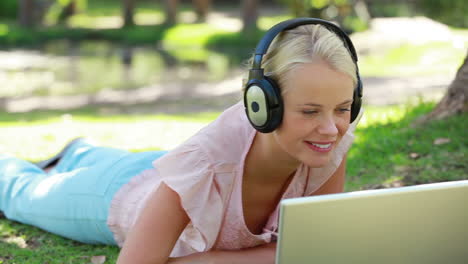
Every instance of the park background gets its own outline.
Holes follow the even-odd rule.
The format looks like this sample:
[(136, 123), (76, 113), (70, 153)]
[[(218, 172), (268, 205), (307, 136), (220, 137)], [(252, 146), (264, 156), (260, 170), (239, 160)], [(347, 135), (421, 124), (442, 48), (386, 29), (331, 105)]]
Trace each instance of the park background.
[[(336, 21), (350, 34), (359, 54), (359, 66), (364, 85), (364, 115), (356, 132), (356, 140), (348, 156), (346, 191), (395, 187), (435, 182), (468, 179), (468, 141), (465, 135), (467, 128), (468, 69), (466, 60), (468, 47), (468, 3), (464, 0), (245, 0), (241, 1), (211, 0), (178, 1), (174, 0), (1, 0), (0, 9), (0, 151), (34, 161), (48, 158), (57, 152), (70, 140), (79, 136), (89, 137), (104, 145), (136, 151), (172, 149), (218, 116), (222, 110), (241, 99), (241, 83), (247, 68), (246, 61), (264, 32), (274, 24), (288, 18), (310, 16)], [(0, 263), (114, 263), (119, 252), (116, 247), (86, 245), (64, 239), (28, 226), (0, 219)]]

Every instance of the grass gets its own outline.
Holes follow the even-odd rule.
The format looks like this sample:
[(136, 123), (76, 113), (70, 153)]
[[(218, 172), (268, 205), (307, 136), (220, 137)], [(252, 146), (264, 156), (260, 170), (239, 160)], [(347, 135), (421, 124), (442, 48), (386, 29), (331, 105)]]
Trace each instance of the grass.
[[(411, 122), (421, 115), (430, 111), (434, 104), (425, 103), (415, 106), (369, 107), (356, 133), (356, 140), (348, 156), (348, 162), (346, 191), (375, 188), (382, 188), (403, 185), (412, 185), (435, 182), (468, 179), (468, 158), (468, 141), (464, 135), (467, 128), (468, 114), (461, 115), (438, 121), (434, 121), (419, 127), (411, 127)], [(438, 139), (449, 139), (450, 141), (444, 144), (437, 144)]]
[[(356, 140), (348, 156), (348, 171), (346, 191), (374, 188), (378, 188), (434, 182), (467, 179), (468, 164), (467, 160), (468, 142), (465, 135), (468, 118), (467, 114), (432, 122), (426, 125), (414, 128), (410, 127), (411, 122), (419, 116), (430, 111), (434, 103), (422, 103), (415, 106), (404, 105), (385, 107), (366, 107), (366, 112), (356, 132)], [(30, 113), (0, 113), (0, 141), (5, 150), (23, 158), (33, 160), (48, 157), (60, 149), (65, 142), (76, 136), (92, 136), (107, 145), (122, 147), (134, 151), (165, 149), (165, 142), (172, 137), (175, 146), (218, 116), (218, 112), (193, 114), (167, 115), (141, 115), (105, 114), (94, 108), (87, 108), (70, 112), (58, 111), (38, 111)], [(0, 263), (5, 264), (19, 263), (23, 264), (50, 263), (89, 263), (92, 256), (104, 255), (107, 259), (106, 263), (115, 263), (119, 248), (106, 246), (86, 245), (66, 239), (41, 231), (36, 228), (0, 219)], [(438, 145), (433, 143), (437, 138), (449, 138), (450, 142)]]
[(88, 245), (80, 243), (54, 235), (32, 227), (9, 221), (4, 219), (0, 219), (0, 264), (35, 264), (42, 263), (54, 264), (91, 263), (91, 257), (96, 256), (106, 256), (106, 263), (115, 263), (118, 255), (119, 249), (113, 246), (104, 246)]
[[(409, 77), (417, 75), (422, 75), (443, 74), (454, 75), (456, 71), (461, 64), (466, 55), (466, 44), (461, 39), (458, 44), (451, 41), (437, 41), (426, 43), (420, 45), (412, 44), (407, 44), (365, 56), (360, 57), (360, 72), (365, 76), (394, 76)], [(464, 31), (454, 31), (454, 34), (461, 36), (468, 33), (468, 29)], [(468, 43), (468, 39), (465, 35), (466, 43)], [(460, 47), (454, 47), (454, 45), (460, 45)]]

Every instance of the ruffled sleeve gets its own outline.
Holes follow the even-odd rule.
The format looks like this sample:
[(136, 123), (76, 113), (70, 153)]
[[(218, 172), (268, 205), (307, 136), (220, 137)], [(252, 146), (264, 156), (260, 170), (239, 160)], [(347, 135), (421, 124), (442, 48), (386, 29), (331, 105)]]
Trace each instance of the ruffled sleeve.
[(180, 196), (182, 206), (188, 215), (191, 221), (182, 233), (170, 256), (177, 256), (186, 255), (197, 252), (207, 251), (213, 247), (221, 226), (223, 207), (222, 200), (215, 181), (215, 175), (212, 164), (201, 148), (196, 144), (187, 142), (159, 159), (153, 162), (156, 172), (161, 178), (161, 182), (163, 182)]
[(330, 178), (340, 165), (344, 157), (349, 150), (355, 138), (354, 133), (357, 125), (363, 114), (363, 109), (362, 107), (355, 121), (351, 123), (347, 131), (343, 136), (341, 140), (335, 149), (331, 158), (329, 164), (324, 167), (320, 168), (309, 168), (308, 177), (308, 181), (306, 185), (305, 192), (304, 196), (309, 196), (313, 194), (316, 190)]

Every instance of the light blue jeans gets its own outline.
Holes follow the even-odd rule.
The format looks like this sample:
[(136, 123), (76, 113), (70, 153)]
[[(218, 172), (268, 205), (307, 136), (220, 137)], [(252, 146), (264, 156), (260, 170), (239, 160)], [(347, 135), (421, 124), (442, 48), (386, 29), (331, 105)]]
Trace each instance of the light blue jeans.
[(5, 155), (0, 154), (0, 209), (8, 219), (35, 226), (55, 234), (85, 243), (116, 245), (113, 235), (106, 223), (111, 200), (118, 189), (141, 171), (152, 167), (152, 162), (166, 153), (166, 151), (153, 151), (134, 153), (109, 147), (98, 147), (84, 141), (79, 141), (70, 147), (54, 169), (47, 173), (28, 161)]

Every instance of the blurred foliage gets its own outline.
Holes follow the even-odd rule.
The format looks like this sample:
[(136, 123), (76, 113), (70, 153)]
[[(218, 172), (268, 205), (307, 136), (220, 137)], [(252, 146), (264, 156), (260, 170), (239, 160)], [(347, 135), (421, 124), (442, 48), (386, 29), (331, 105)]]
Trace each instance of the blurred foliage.
[(367, 0), (369, 11), (372, 17), (409, 17), (417, 15), (422, 15), (454, 27), (468, 27), (468, 1), (464, 0), (422, 0), (410, 1), (406, 0), (384, 1), (371, 1)]
[(45, 19), (48, 24), (56, 24), (65, 21), (70, 16), (78, 12), (82, 12), (86, 10), (87, 4), (87, 0), (55, 0), (46, 13)]
[(393, 1), (395, 2), (385, 1), (386, 2), (380, 1), (373, 1), (368, 5), (369, 11), (373, 17), (408, 17), (415, 13), (414, 6), (408, 4), (404, 2), (399, 2)]
[[(405, 0), (386, 1), (380, 0), (373, 1), (369, 0), (363, 0), (367, 5), (369, 13), (371, 17), (396, 17), (421, 15), (429, 17), (454, 27), (468, 27), (468, 1), (464, 0), (417, 0), (413, 1)], [(301, 16), (316, 17), (324, 19), (337, 21), (343, 27), (349, 31), (361, 31), (367, 28), (366, 22), (356, 14), (355, 7), (359, 1), (355, 0), (278, 0), (282, 3), (287, 5), (293, 14), (297, 17)]]
[(421, 11), (426, 15), (441, 22), (452, 26), (459, 27), (468, 27), (468, 0), (419, 0), (418, 4)]
[(152, 44), (161, 41), (168, 27), (164, 26), (142, 26), (126, 29), (122, 29), (118, 28), (114, 29), (100, 29), (78, 28), (69, 28), (65, 26), (54, 26), (44, 27), (36, 30), (23, 28), (13, 23), (4, 24), (0, 23), (0, 47), (27, 46), (35, 46), (45, 42), (62, 39), (73, 40), (71, 41), (92, 40), (104, 40), (115, 41), (124, 44), (140, 45), (141, 44)]
[(363, 31), (368, 28), (368, 21), (365, 21), (364, 17), (358, 15), (355, 9), (355, 0), (280, 0), (280, 2), (286, 4), (294, 15), (297, 17), (314, 17), (338, 22), (343, 29), (348, 32)]
[(18, 9), (18, 4), (19, 0), (0, 0), (0, 17), (7, 18), (12, 18), (12, 19), (17, 17)]

